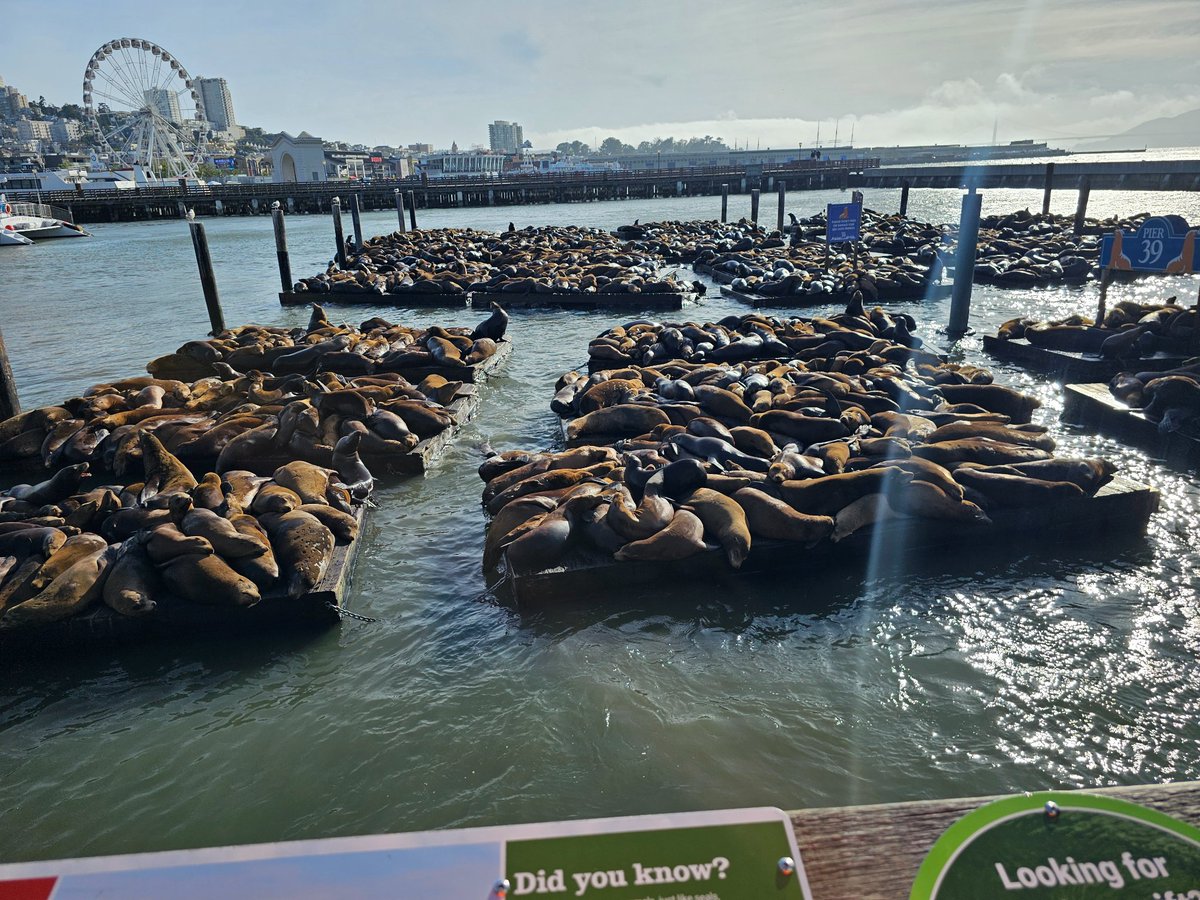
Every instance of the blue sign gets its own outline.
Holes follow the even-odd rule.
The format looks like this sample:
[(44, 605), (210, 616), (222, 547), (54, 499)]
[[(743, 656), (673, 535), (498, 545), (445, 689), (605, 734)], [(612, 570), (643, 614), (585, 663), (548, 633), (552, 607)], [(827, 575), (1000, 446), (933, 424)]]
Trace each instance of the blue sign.
[(845, 204), (827, 204), (827, 233), (826, 238), (828, 243), (847, 242), (860, 240), (860, 228), (862, 207), (861, 203), (849, 203)]
[(217, 168), (232, 170), (236, 168), (235, 158), (231, 157), (213, 157), (211, 161), (213, 166)]
[(1135, 233), (1116, 232), (1103, 238), (1100, 263), (1102, 268), (1110, 267), (1115, 270), (1153, 272), (1168, 274), (1191, 274), (1194, 270), (1193, 265), (1196, 233), (1181, 216), (1170, 215), (1148, 218)]

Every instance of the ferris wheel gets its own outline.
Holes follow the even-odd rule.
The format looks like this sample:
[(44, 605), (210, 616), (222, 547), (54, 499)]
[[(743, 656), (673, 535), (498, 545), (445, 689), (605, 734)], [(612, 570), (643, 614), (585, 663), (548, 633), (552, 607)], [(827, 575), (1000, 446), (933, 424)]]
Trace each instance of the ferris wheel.
[(114, 161), (127, 165), (140, 165), (149, 174), (163, 178), (196, 177), (195, 165), (202, 161), (209, 126), (200, 94), (184, 66), (165, 50), (150, 41), (134, 38), (121, 38), (107, 42), (96, 51), (88, 62), (83, 81), (83, 106), (88, 123), (100, 142), (102, 152), (106, 150)]

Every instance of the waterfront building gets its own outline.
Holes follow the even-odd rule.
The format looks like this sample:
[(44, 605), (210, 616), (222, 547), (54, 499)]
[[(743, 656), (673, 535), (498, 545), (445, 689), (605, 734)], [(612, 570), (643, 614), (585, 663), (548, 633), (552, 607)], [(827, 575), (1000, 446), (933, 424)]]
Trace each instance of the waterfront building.
[(231, 95), (225, 77), (198, 77), (196, 81), (207, 119), (214, 131), (229, 133), (234, 140), (240, 139), (246, 133), (236, 121)]
[(324, 141), (303, 130), (299, 135), (294, 137), (286, 132), (281, 133), (271, 145), (269, 155), (274, 182), (322, 182), (327, 180)]
[(495, 153), (505, 153), (514, 154), (518, 152), (524, 142), (522, 126), (518, 123), (501, 120), (497, 120), (488, 126), (490, 149)]
[(497, 176), (504, 171), (509, 158), (506, 154), (481, 152), (471, 153), (450, 152), (423, 156), (418, 161), (418, 173), (433, 178), (438, 178), (455, 175)]
[(324, 150), (326, 180), (363, 180), (366, 176), (368, 163), (371, 156), (370, 152), (350, 150)]
[(183, 119), (178, 97), (173, 91), (160, 88), (155, 88), (142, 91), (147, 107), (155, 111), (166, 120), (175, 123), (181, 123)]

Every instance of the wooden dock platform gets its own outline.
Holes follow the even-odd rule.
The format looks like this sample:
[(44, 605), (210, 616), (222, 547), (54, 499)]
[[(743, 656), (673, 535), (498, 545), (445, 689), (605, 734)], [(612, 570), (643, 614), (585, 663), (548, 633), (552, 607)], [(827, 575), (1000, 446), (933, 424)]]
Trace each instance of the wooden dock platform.
[[(1003, 797), (988, 796), (831, 808), (813, 808), (789, 812), (813, 898), (881, 898), (903, 900), (909, 897), (917, 872), (932, 846), (953, 823), (973, 810)], [(1085, 793), (1108, 796), (1149, 807), (1200, 828), (1200, 781), (1168, 784), (1086, 788)], [(1029, 791), (1057, 789), (1050, 785), (1024, 784)]]
[[(203, 605), (188, 601), (160, 602), (152, 614), (139, 617), (124, 616), (99, 602), (88, 612), (55, 622), (15, 629), (0, 630), (0, 663), (10, 657), (30, 658), (65, 649), (90, 649), (168, 639), (185, 639), (198, 634), (253, 634), (288, 627), (327, 627), (337, 622), (351, 578), (359, 541), (336, 546), (324, 577), (310, 592), (294, 599), (277, 590), (265, 594), (260, 602), (249, 608)], [(354, 513), (361, 534), (366, 515), (366, 506), (356, 506)]]
[(401, 293), (387, 293), (365, 292), (359, 293), (302, 291), (304, 292), (282, 292), (278, 294), (279, 303), (284, 306), (304, 306), (315, 302), (323, 305), (363, 305), (429, 308), (459, 308), (467, 305), (467, 294), (428, 293), (415, 291)]
[(677, 310), (682, 308), (684, 302), (697, 302), (698, 296), (695, 292), (631, 293), (527, 293), (473, 292), (469, 296), (472, 308), (488, 309), (492, 302), (498, 302), (507, 311), (530, 308), (557, 308), (606, 309), (632, 311), (643, 309)]
[(994, 510), (991, 526), (921, 518), (899, 518), (856, 533), (836, 544), (826, 540), (808, 550), (793, 542), (756, 539), (740, 571), (729, 569), (724, 552), (715, 547), (679, 561), (619, 561), (598, 552), (574, 551), (557, 567), (534, 573), (515, 574), (502, 559), (497, 579), (519, 605), (535, 605), (564, 596), (618, 597), (634, 585), (707, 582), (714, 585), (743, 573), (782, 573), (819, 566), (829, 570), (846, 565), (865, 566), (875, 543), (906, 555), (934, 554), (950, 547), (963, 547), (965, 552), (997, 554), (999, 545), (1005, 553), (1011, 546), (1044, 546), (1100, 536), (1143, 535), (1150, 517), (1158, 508), (1159, 491), (1118, 476), (1092, 496), (1045, 506)]
[(1170, 465), (1184, 468), (1200, 464), (1200, 433), (1160, 432), (1157, 423), (1150, 420), (1142, 410), (1132, 408), (1111, 395), (1107, 383), (1066, 384), (1061, 419), (1068, 424), (1092, 428), (1125, 442), (1147, 449)]
[(497, 343), (496, 353), (477, 364), (470, 366), (417, 366), (394, 369), (394, 371), (415, 385), (430, 375), (438, 375), (452, 381), (461, 381), (472, 384), (480, 384), (495, 376), (512, 355), (512, 342), (505, 338)]
[(1158, 352), (1149, 357), (1133, 359), (1110, 359), (1095, 354), (1039, 347), (1022, 338), (1005, 340), (993, 335), (984, 335), (983, 349), (995, 358), (1013, 362), (1057, 377), (1067, 384), (1108, 380), (1120, 371), (1162, 371), (1181, 365), (1186, 357)]

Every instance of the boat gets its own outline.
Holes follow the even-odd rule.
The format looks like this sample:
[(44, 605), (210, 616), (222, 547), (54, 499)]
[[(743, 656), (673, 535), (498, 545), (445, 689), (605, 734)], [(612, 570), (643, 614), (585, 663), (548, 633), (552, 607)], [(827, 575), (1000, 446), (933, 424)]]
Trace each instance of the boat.
[(4, 194), (0, 194), (0, 231), (3, 235), (0, 245), (27, 245), (42, 239), (91, 236), (89, 232), (73, 222), (70, 213), (60, 208), (40, 203), (22, 202), (9, 202)]

